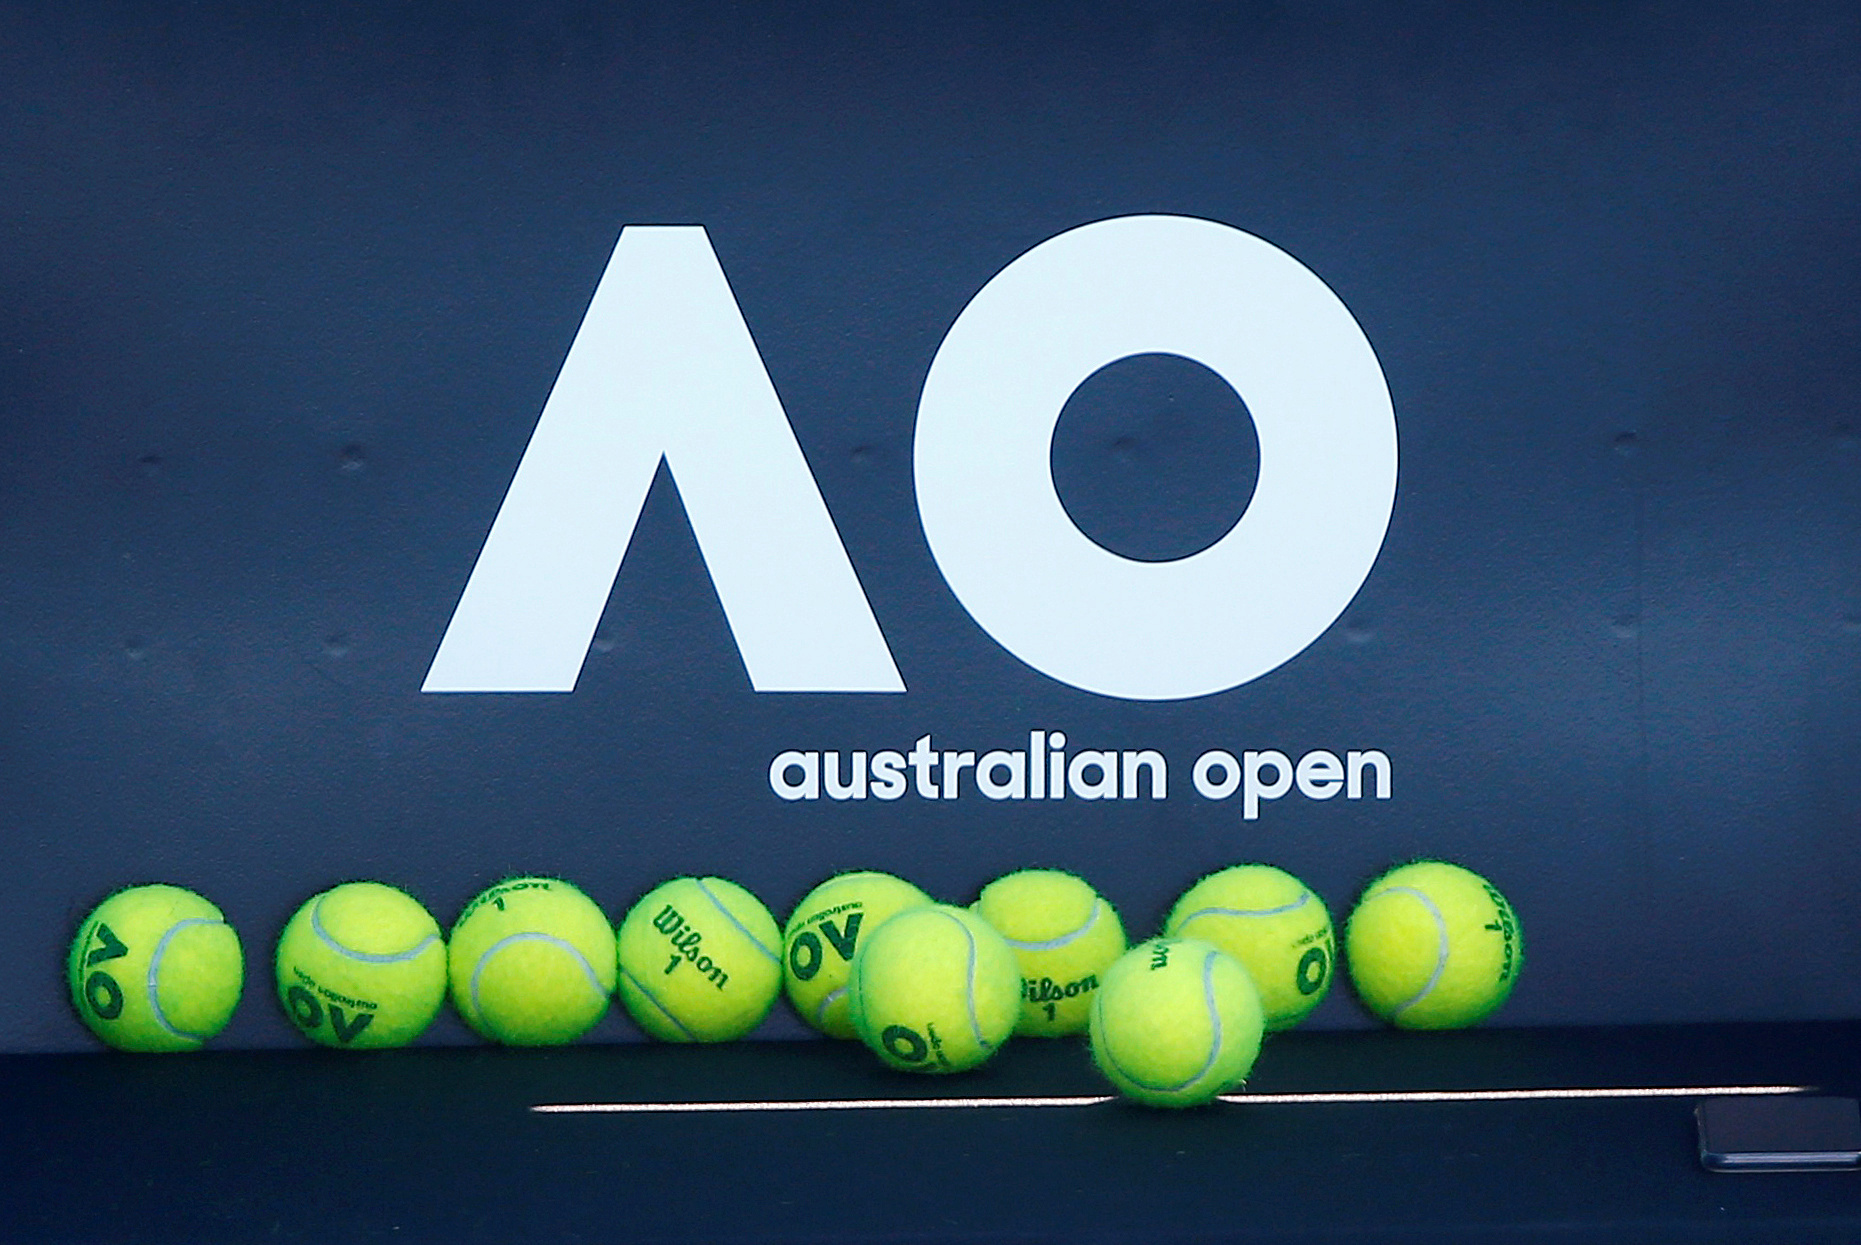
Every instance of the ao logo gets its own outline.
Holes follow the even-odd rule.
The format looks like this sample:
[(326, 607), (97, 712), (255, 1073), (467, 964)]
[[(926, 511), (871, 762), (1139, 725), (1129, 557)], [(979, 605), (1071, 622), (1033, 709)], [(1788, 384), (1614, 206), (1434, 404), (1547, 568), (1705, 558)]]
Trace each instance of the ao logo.
[[(1237, 687), (1292, 659), (1335, 621), (1362, 584), (1383, 542), (1393, 502), (1398, 449), (1391, 401), (1377, 357), (1348, 309), (1312, 272), (1268, 242), (1218, 222), (1154, 214), (1079, 226), (1033, 247), (991, 279), (960, 314), (937, 351), (921, 394), (914, 449), (916, 495), (930, 551), (957, 597), (985, 632), (1034, 669), (1082, 690), (1133, 700), (1185, 699)], [(899, 693), (905, 687), (702, 226), (624, 228), (424, 683), (426, 692), (572, 691), (659, 463), (667, 462), (755, 690)], [(1209, 367), (1246, 399), (1259, 441), (1258, 485), (1243, 518), (1213, 546), (1160, 564), (1126, 559), (1092, 542), (1067, 517), (1050, 474), (1050, 440), (1066, 399), (1105, 364), (1139, 353), (1174, 353)]]

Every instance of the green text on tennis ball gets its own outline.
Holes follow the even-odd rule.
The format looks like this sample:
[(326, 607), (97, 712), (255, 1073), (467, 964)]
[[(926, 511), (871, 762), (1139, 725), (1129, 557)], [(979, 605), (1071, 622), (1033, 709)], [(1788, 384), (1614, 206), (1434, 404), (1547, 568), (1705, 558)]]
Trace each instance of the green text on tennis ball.
[(1329, 991), (1335, 959), (1334, 925), (1324, 903), (1297, 878), (1272, 866), (1248, 863), (1219, 871), (1194, 884), (1176, 903), (1165, 922), (1164, 935), (1205, 939), (1242, 962), (1259, 990), (1267, 1029), (1272, 1032), (1292, 1027), (1313, 1010)]
[(451, 929), (448, 951), (451, 994), (456, 1011), (479, 1036), (509, 1045), (534, 1046), (568, 1044), (583, 1035), (605, 1015), (615, 983), (615, 936), (600, 908), (579, 889), (559, 879), (532, 877), (508, 880), (486, 890), (469, 903)]
[(1242, 1083), (1257, 1057), (1265, 1029), (1258, 994), (1248, 973), (1237, 960), (1209, 943), (1194, 939), (1158, 938), (1132, 948), (1110, 968), (1092, 1004), (1089, 1031), (1093, 1060), (1119, 1093), (1150, 1106), (1187, 1107), (1204, 1104)]
[(1116, 911), (1079, 877), (1058, 870), (1030, 869), (1005, 875), (984, 887), (973, 909), (1007, 940), (1016, 957), (1021, 978), (1021, 1004), (1016, 1034), (1057, 1037), (1085, 1031), (1092, 999), (1104, 972), (1127, 948), (1125, 931)]
[(298, 1031), (326, 1046), (355, 1049), (404, 1046), (426, 1030), (442, 1005), (447, 989), (447, 953), (436, 921), (418, 901), (398, 889), (375, 882), (351, 882), (316, 895), (299, 908), (281, 934), (276, 953), (276, 983), (281, 1004)]
[(812, 890), (794, 909), (783, 935), (785, 986), (792, 1005), (807, 1024), (830, 1036), (844, 1039), (856, 1037), (850, 1017), (846, 986), (860, 934), (910, 908), (931, 905), (931, 898), (910, 882), (880, 871), (857, 871), (836, 875)]
[(963, 1071), (984, 1062), (1012, 1035), (1020, 1009), (1020, 974), (1013, 952), (1001, 935), (973, 912), (942, 904), (905, 910), (862, 936), (853, 960), (849, 989), (852, 1022), (860, 1039), (886, 1063), (901, 1070), (935, 1073)]
[(1347, 923), (1344, 954), (1356, 990), (1369, 1010), (1397, 1026), (1412, 1029), (1445, 1029), (1474, 1025), (1496, 1011), (1510, 995), (1522, 965), (1523, 947), (1519, 920), (1505, 897), (1481, 876), (1459, 866), (1434, 860), (1400, 866), (1369, 885)]
[(128, 888), (109, 897), (82, 922), (68, 955), (67, 974), (73, 1001), (83, 1022), (108, 1045), (131, 1051), (183, 1051), (195, 1049), (224, 1029), (237, 1005), (243, 987), (243, 955), (239, 940), (219, 909), (203, 897), (179, 887), (158, 884)]
[(644, 896), (623, 919), (618, 938), (619, 996), (630, 1015), (649, 1034), (664, 1041), (711, 1042), (734, 1040), (753, 1030), (768, 1013), (781, 989), (780, 932), (772, 915), (751, 891), (718, 877), (682, 877), (663, 884)]

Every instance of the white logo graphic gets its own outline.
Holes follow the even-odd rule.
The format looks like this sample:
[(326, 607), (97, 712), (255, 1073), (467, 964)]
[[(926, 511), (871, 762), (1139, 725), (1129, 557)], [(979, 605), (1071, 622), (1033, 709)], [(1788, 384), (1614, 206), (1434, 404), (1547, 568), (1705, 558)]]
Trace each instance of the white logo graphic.
[[(1217, 222), (1141, 215), (1088, 224), (1037, 245), (993, 278), (962, 312), (939, 348), (922, 392), (913, 458), (921, 520), (934, 558), (959, 599), (986, 632), (1028, 665), (1071, 686), (1129, 700), (1179, 699), (1223, 691), (1261, 676), (1301, 652), (1340, 615), (1367, 575), (1385, 535), (1396, 485), (1396, 433), (1388, 390), (1371, 347), (1347, 309), (1315, 275), (1269, 243)], [(903, 691), (901, 680), (702, 227), (627, 227), (622, 234), (424, 684), (427, 691), (571, 691), (659, 462), (667, 461), (754, 687), (760, 691)], [(1216, 545), (1170, 563), (1135, 562), (1096, 546), (1064, 514), (1050, 474), (1050, 442), (1063, 405), (1080, 383), (1104, 365), (1137, 353), (1172, 353), (1208, 366), (1245, 398), (1260, 446), (1258, 483), (1246, 514)]]
[(659, 463), (667, 462), (753, 686), (759, 691), (904, 691), (903, 684), (703, 228), (630, 226), (622, 232), (423, 686), (429, 692), (572, 691)]
[[(1071, 686), (1129, 700), (1178, 699), (1218, 692), (1255, 679), (1297, 655), (1335, 621), (1361, 586), (1382, 544), (1396, 484), (1396, 433), (1381, 367), (1352, 315), (1320, 280), (1287, 254), (1251, 235), (1211, 221), (1142, 215), (1075, 228), (1030, 250), (992, 279), (961, 313), (935, 356), (921, 399), (915, 445), (916, 491), (924, 530), (940, 570), (972, 617), (1023, 662)], [(1241, 520), (1216, 544), (1192, 556), (1158, 564), (1124, 558), (1093, 543), (1067, 517), (1052, 482), (1049, 446), (1063, 406), (1076, 387), (1108, 362), (1153, 351), (1183, 356), (1212, 369), (1242, 396), (1254, 420), (1260, 450), (1257, 489)]]

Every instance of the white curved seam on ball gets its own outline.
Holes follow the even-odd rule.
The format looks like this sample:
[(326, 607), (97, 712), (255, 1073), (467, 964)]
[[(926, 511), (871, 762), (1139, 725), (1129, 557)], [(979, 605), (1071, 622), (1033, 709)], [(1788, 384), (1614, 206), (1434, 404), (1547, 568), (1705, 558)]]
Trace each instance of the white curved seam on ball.
[(1438, 932), (1437, 957), (1430, 977), (1417, 994), (1405, 1002), (1392, 1009), (1392, 1019), (1425, 1000), (1439, 982), (1444, 972), (1449, 953), (1449, 936), (1445, 918), (1428, 895), (1416, 888), (1396, 886), (1388, 888), (1378, 894), (1393, 894), (1398, 893), (1410, 895), (1421, 902), (1434, 921)]
[(1179, 932), (1192, 922), (1205, 916), (1228, 916), (1246, 918), (1262, 918), (1282, 915), (1303, 908), (1313, 897), (1308, 890), (1290, 903), (1271, 908), (1253, 910), (1223, 907), (1208, 907), (1197, 910), (1178, 922), (1176, 927)]
[(848, 996), (848, 987), (843, 985), (827, 993), (822, 999), (815, 1009), (814, 1016), (818, 1028), (826, 1024), (826, 1014), (830, 1006), (843, 997)]
[(313, 933), (331, 950), (342, 957), (369, 964), (387, 964), (405, 962), (416, 958), (439, 940), (437, 936), (429, 934), (411, 949), (402, 952), (381, 954), (363, 952), (346, 946), (329, 933), (321, 922), (320, 915), (323, 900), (321, 896), (311, 911), (311, 925)]
[(704, 879), (694, 879), (699, 889), (706, 897), (726, 918), (733, 925), (754, 945), (780, 967), (781, 963), (780, 955), (763, 944), (717, 897), (705, 884)]
[(695, 1042), (699, 1040), (667, 1007), (630, 972), (622, 969), (621, 976), (628, 982), (648, 1001), (676, 1028), (689, 1040)]
[[(1110, 1063), (1125, 1080), (1144, 1089), (1156, 1092), (1168, 1092), (1181, 1086), (1164, 1087), (1156, 1085), (1137, 1076), (1124, 1066), (1111, 1047), (1111, 1043), (1107, 1040), (1102, 1043), (1102, 1054), (1106, 1061)], [(1102, 992), (1100, 996), (1095, 996), (1094, 1004), (1097, 1008)], [(1102, 1032), (1104, 1024), (1101, 1011), (1100, 1023)]]
[(1119, 1060), (1107, 1033), (1103, 1012), (1104, 990), (1094, 992), (1091, 1008), (1098, 1032), (1105, 1036), (1097, 1045), (1096, 1049), (1103, 1059), (1113, 1067), (1121, 1077), (1133, 1084), (1146, 1089), (1155, 1090), (1159, 1089), (1131, 1073)]
[(990, 1048), (994, 1045), (984, 1035), (976, 1008), (976, 979), (978, 952), (973, 934), (963, 922), (955, 916), (944, 914), (962, 932), (967, 944), (967, 957), (965, 1003), (969, 1021), (976, 1041), (982, 1048)]
[(1103, 1013), (1104, 990), (1095, 991), (1090, 1006), (1100, 1034), (1106, 1035), (1097, 1048), (1104, 1059), (1115, 1068), (1119, 1075), (1133, 1084), (1146, 1089), (1162, 1092), (1164, 1088), (1152, 1084), (1133, 1074), (1119, 1059), (1110, 1039)]
[[(1223, 1038), (1221, 1021), (1213, 987), (1212, 979), (1217, 953), (1205, 956), (1203, 975), (1205, 1001), (1208, 1007), (1211, 1024), (1211, 1038), (1208, 1057), (1203, 1066), (1183, 1081), (1168, 1085), (1160, 1085), (1134, 1076), (1119, 1063), (1119, 1071), (1134, 1083), (1145, 1089), (1160, 1093), (1177, 1093), (1191, 1086), (1208, 1073), (1219, 1057)], [(1102, 998), (1102, 991), (1094, 998), (1094, 1007)], [(1111, 1062), (1118, 1063), (1114, 1055)]]
[(159, 940), (152, 954), (147, 975), (147, 992), (151, 1013), (162, 1029), (172, 1036), (185, 1040), (204, 1041), (208, 1035), (186, 1031), (173, 1024), (161, 1009), (158, 996), (158, 980), (161, 963), (170, 942), (183, 929), (190, 926), (223, 924), (224, 922), (214, 918), (197, 917), (180, 920), (168, 928)]
[(1085, 922), (1075, 930), (1053, 939), (1037, 942), (1020, 940), (1004, 936), (1005, 940), (1015, 949), (1038, 952), (1060, 949), (1084, 936), (1093, 929), (1099, 918), (1103, 900), (1095, 899), (1092, 908)]
[(579, 949), (563, 939), (538, 931), (522, 931), (498, 940), (482, 953), (474, 966), (470, 984), (470, 995), (474, 1014), (482, 1017), (483, 1009), (479, 997), (479, 986), (481, 975), (496, 952), (513, 943), (528, 941), (541, 941), (550, 943), (570, 953), (583, 969), (596, 993), (604, 999), (609, 993), (593, 967)]
[(1211, 1027), (1211, 1039), (1208, 1059), (1186, 1085), (1203, 1077), (1215, 1066), (1221, 1054), (1224, 1040), (1223, 1028), (1213, 981), (1213, 975), (1220, 952), (1212, 952), (1205, 956), (1203, 973), (1204, 999), (1208, 1010)]

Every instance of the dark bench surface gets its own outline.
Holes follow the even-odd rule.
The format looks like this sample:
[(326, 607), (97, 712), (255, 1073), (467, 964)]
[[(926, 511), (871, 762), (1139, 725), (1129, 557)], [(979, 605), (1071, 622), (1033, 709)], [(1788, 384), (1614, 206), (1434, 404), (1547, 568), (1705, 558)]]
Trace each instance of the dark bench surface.
[[(1104, 1093), (1081, 1044), (1023, 1040), (966, 1077), (893, 1075), (852, 1044), (772, 1041), (719, 1047), (583, 1046), (551, 1051), (437, 1048), (381, 1053), (211, 1052), (188, 1056), (18, 1055), (0, 1058), (0, 1242), (349, 1242), (860, 1241), (1861, 1241), (1861, 1173), (1712, 1175), (1699, 1167), (1692, 1113), (1699, 1096), (1475, 1102), (1248, 1103), (1166, 1113), (1126, 1105), (589, 1115), (536, 1114), (534, 1104), (1073, 1095)], [(1478, 1031), (1457, 1034), (1293, 1033), (1270, 1040), (1247, 1089), (1259, 1094), (1348, 1091), (1801, 1085), (1844, 1096), (1861, 1092), (1861, 1023)]]

